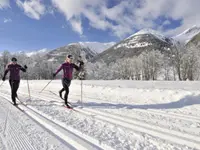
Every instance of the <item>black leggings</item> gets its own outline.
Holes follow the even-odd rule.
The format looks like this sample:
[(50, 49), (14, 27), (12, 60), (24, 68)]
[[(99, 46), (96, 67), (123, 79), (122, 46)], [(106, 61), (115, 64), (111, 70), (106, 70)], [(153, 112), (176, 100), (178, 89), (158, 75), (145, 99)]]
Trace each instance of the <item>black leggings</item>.
[(63, 88), (60, 90), (63, 91), (65, 90), (65, 94), (64, 98), (66, 106), (68, 103), (68, 97), (69, 91), (69, 87), (71, 83), (71, 80), (67, 79), (68, 78), (63, 78), (62, 81)]
[(11, 89), (11, 96), (13, 103), (16, 103), (17, 91), (18, 90), (20, 81), (18, 80), (9, 80), (10, 85)]

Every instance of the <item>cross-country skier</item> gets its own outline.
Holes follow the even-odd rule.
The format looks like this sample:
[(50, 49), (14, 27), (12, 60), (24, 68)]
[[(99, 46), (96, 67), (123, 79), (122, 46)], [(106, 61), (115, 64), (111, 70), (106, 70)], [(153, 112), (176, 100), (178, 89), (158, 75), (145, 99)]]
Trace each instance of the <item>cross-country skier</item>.
[(21, 65), (17, 64), (17, 60), (14, 56), (11, 60), (12, 62), (9, 64), (8, 64), (4, 73), (4, 75), (2, 79), (4, 81), (5, 81), (7, 73), (10, 72), (9, 81), (11, 89), (11, 97), (14, 105), (18, 105), (16, 103), (17, 94), (17, 91), (19, 87), (20, 81), (20, 70), (24, 72), (26, 72), (27, 68), (27, 67), (25, 64), (23, 68)]
[(78, 66), (73, 63), (72, 62), (73, 58), (72, 55), (68, 55), (66, 58), (65, 63), (64, 63), (59, 67), (55, 73), (53, 73), (53, 77), (55, 77), (62, 69), (63, 71), (63, 76), (62, 80), (63, 90), (62, 88), (59, 92), (61, 99), (62, 97), (62, 92), (65, 91), (65, 97), (64, 95), (65, 105), (69, 108), (71, 107), (68, 105), (68, 101), (69, 87), (71, 83), (71, 81), (73, 77), (73, 71), (74, 67), (78, 72), (83, 67), (84, 63), (82, 61), (78, 61), (80, 62), (79, 66)]

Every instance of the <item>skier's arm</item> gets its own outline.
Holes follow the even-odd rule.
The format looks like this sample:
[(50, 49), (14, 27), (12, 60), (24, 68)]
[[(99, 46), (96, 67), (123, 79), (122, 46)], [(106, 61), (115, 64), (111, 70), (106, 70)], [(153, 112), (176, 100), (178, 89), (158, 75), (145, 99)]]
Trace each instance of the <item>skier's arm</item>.
[(4, 77), (6, 77), (7, 74), (10, 70), (7, 68), (4, 73)]
[(24, 72), (26, 72), (27, 66), (25, 64), (24, 67), (20, 66), (20, 70)]
[(61, 65), (57, 70), (54, 74), (53, 72), (53, 77), (54, 77), (63, 69), (63, 65)]
[(10, 70), (10, 66), (8, 65), (6, 68), (5, 73), (4, 71), (4, 75), (2, 79), (4, 82), (5, 80), (5, 78), (7, 74)]
[(80, 71), (82, 68), (84, 64), (82, 61), (79, 61), (80, 65), (79, 63), (79, 66), (78, 66), (74, 64), (73, 63), (73, 68), (74, 68), (78, 71)]

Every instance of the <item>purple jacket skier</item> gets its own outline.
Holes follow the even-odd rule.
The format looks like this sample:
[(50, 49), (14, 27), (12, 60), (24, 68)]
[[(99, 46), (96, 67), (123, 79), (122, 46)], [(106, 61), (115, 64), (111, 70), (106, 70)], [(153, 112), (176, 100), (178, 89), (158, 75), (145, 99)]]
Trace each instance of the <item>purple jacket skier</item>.
[(78, 61), (80, 62), (80, 65), (78, 66), (73, 63), (72, 62), (73, 58), (72, 55), (68, 55), (66, 58), (65, 63), (62, 64), (53, 75), (54, 78), (57, 74), (58, 73), (62, 70), (63, 70), (63, 72), (62, 83), (63, 87), (59, 92), (60, 97), (62, 98), (62, 92), (65, 91), (65, 97), (64, 95), (65, 105), (69, 108), (71, 107), (68, 105), (68, 101), (69, 87), (71, 83), (71, 81), (73, 77), (73, 71), (74, 67), (77, 71), (81, 70), (81, 69), (84, 64), (82, 61)]
[(20, 70), (24, 72), (26, 72), (27, 67), (25, 64), (23, 68), (21, 65), (17, 64), (17, 60), (14, 56), (11, 60), (12, 62), (9, 64), (8, 64), (4, 73), (4, 75), (2, 79), (4, 81), (5, 81), (7, 73), (10, 72), (9, 81), (11, 89), (11, 97), (14, 104), (15, 106), (16, 104), (17, 90), (18, 90), (20, 82)]

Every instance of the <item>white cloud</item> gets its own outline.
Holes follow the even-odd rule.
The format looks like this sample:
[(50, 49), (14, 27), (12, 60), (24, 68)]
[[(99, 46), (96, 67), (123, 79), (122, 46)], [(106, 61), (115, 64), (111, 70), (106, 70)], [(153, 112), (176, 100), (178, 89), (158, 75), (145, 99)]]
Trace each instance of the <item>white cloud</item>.
[[(89, 25), (94, 28), (102, 30), (111, 30), (114, 35), (119, 37), (123, 37), (128, 34), (132, 33), (135, 29), (144, 27), (144, 25), (147, 27), (152, 27), (153, 22), (149, 22), (134, 18), (134, 16), (132, 12), (134, 8), (136, 8), (137, 4), (133, 3), (137, 0), (131, 0), (119, 1), (119, 4), (113, 7), (109, 8), (107, 6), (108, 0), (92, 0), (94, 1), (88, 0), (52, 0), (52, 3), (54, 7), (66, 17), (66, 20), (70, 22), (72, 26), (73, 30), (81, 34), (83, 33), (83, 28), (81, 23), (83, 19), (87, 19), (89, 21)], [(79, 18), (77, 22), (74, 22), (74, 18)], [(126, 14), (127, 11), (130, 12)], [(76, 23), (76, 27), (74, 24)]]
[(10, 7), (9, 0), (0, 0), (0, 9), (6, 8)]
[(62, 13), (63, 13), (66, 18), (66, 20), (70, 22), (74, 31), (78, 32), (79, 34), (83, 34), (82, 19), (84, 17), (89, 20), (89, 24), (94, 28), (104, 30), (111, 28), (112, 24), (109, 23), (103, 15), (97, 13), (98, 10), (99, 12), (101, 7), (106, 5), (106, 0), (92, 0), (94, 1), (86, 0), (52, 0), (52, 3), (57, 10)]
[(80, 19), (70, 19), (70, 20), (73, 30), (77, 32), (81, 35), (83, 34), (82, 23)]
[(44, 4), (42, 4), (40, 0), (25, 0), (23, 3), (21, 0), (17, 0), (16, 2), (18, 6), (22, 9), (23, 9), (24, 13), (29, 17), (33, 19), (40, 20), (41, 16), (45, 14), (46, 8)]
[(87, 7), (90, 6), (94, 6), (99, 4), (99, 0), (95, 0), (91, 1), (87, 0), (52, 0), (52, 3), (55, 8), (65, 16), (66, 20), (70, 22), (73, 30), (79, 33), (79, 34), (83, 34), (83, 31), (81, 17), (83, 14), (83, 13), (87, 11)]
[[(118, 1), (118, 4), (112, 7), (107, 6), (112, 2), (109, 0), (51, 0), (54, 7), (61, 13), (65, 16), (66, 20), (70, 22), (74, 31), (78, 32), (79, 34), (83, 34), (84, 30), (83, 25), (83, 20), (88, 20), (91, 27), (102, 30), (106, 30), (110, 31), (115, 35), (121, 38), (130, 34), (137, 30), (144, 28), (153, 28), (159, 30), (164, 31), (166, 25), (170, 24), (170, 19), (175, 20), (181, 20), (182, 25), (181, 23), (180, 27), (166, 31), (165, 34), (169, 34), (171, 35), (176, 34), (196, 24), (200, 24), (200, 10), (199, 8), (200, 4), (200, 0), (191, 0), (193, 1), (185, 0), (155, 0), (144, 0), (140, 1), (136, 0), (128, 0)], [(159, 26), (154, 20), (159, 19), (159, 17), (165, 17), (166, 21), (165, 19)]]
[(165, 20), (162, 25), (164, 25), (162, 26), (168, 25), (172, 23), (168, 20)]
[(4, 23), (12, 22), (12, 19), (8, 18), (4, 18), (4, 22), (3, 20)]
[[(170, 18), (176, 20), (181, 20), (181, 24), (182, 23), (178, 28), (169, 30), (164, 34), (173, 35), (179, 33), (188, 28), (189, 28), (195, 24), (200, 24), (200, 8), (199, 10), (200, 1), (198, 0), (191, 0), (193, 1), (185, 0), (157, 0), (155, 6), (155, 1), (153, 0), (146, 0), (144, 1), (143, 1), (141, 9), (139, 9), (137, 8), (135, 12), (134, 10), (134, 13), (136, 17), (137, 18), (141, 17), (142, 19), (147, 18), (151, 21), (152, 20), (156, 19), (161, 16), (165, 16), (167, 19)], [(158, 29), (161, 27), (155, 24), (154, 23), (154, 28)]]

